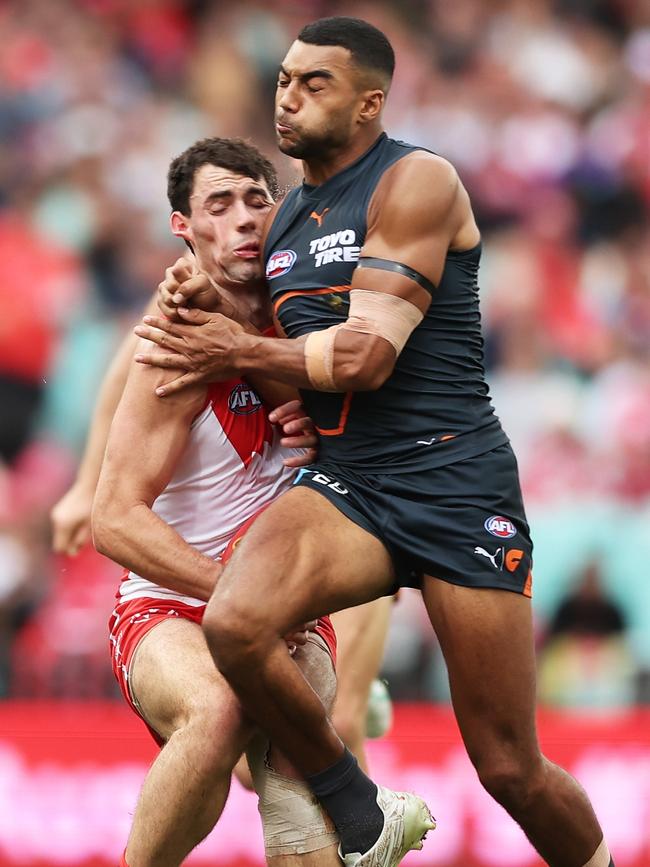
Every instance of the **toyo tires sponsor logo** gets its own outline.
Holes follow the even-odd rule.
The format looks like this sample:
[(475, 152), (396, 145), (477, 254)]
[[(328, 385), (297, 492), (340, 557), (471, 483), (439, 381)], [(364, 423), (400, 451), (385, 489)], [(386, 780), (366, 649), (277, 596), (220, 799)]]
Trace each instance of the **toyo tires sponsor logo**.
[(268, 260), (266, 268), (266, 279), (272, 280), (289, 272), (295, 263), (298, 255), (292, 250), (281, 250), (273, 253)]
[(517, 533), (517, 529), (511, 521), (503, 516), (493, 515), (485, 521), (484, 526), (487, 531), (492, 535), (496, 537), (505, 539), (514, 537)]

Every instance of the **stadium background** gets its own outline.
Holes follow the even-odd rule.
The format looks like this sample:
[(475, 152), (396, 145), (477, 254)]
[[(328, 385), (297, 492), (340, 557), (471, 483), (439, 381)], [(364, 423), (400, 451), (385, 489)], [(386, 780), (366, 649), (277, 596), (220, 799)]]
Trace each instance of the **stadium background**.
[[(274, 150), (271, 108), (277, 64), (302, 23), (325, 14), (358, 14), (386, 30), (395, 47), (399, 64), (385, 119), (392, 135), (428, 146), (454, 162), (472, 196), (485, 244), (481, 278), (488, 372), (496, 407), (518, 453), (536, 551), (535, 596), (543, 744), (579, 776), (596, 803), (620, 867), (650, 864), (650, 222), (650, 4), (645, 0), (405, 0), (398, 2), (184, 2), (172, 0), (9, 0), (0, 4), (0, 662), (0, 865), (100, 865), (116, 863), (142, 775), (154, 752), (138, 722), (120, 705), (108, 666), (105, 631), (117, 569), (88, 550), (72, 561), (49, 553), (48, 510), (73, 478), (98, 383), (120, 339), (180, 249), (168, 231), (165, 174), (170, 159), (200, 136), (249, 136), (276, 162), (286, 187), (299, 180), (299, 168)], [(384, 671), (399, 706), (394, 734), (371, 747), (376, 776), (429, 794), (441, 824), (412, 864), (474, 867), (539, 865), (517, 829), (484, 797), (463, 755), (448, 706), (443, 664), (416, 594), (405, 593), (396, 606)], [(221, 827), (194, 857), (195, 864), (259, 864), (259, 838), (252, 800), (235, 788)]]

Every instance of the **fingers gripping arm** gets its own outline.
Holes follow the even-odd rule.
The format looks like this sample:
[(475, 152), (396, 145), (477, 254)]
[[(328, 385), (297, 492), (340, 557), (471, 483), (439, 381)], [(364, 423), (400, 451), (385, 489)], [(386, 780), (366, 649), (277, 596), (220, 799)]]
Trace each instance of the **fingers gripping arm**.
[[(346, 391), (372, 390), (380, 387), (391, 373), (402, 346), (431, 303), (430, 288), (440, 281), (449, 247), (469, 248), (479, 240), (467, 196), (452, 165), (439, 158), (419, 153), (401, 160), (385, 173), (376, 190), (368, 213), (368, 230), (357, 268), (353, 274), (351, 286), (351, 316), (327, 336), (326, 346), (310, 335), (295, 339), (277, 341), (221, 327), (215, 320), (205, 324), (204, 349), (211, 342), (209, 367), (213, 375), (221, 376), (234, 370), (248, 376), (261, 372), (301, 388)], [(326, 377), (309, 367), (322, 351)], [(172, 336), (187, 339), (187, 325), (172, 325)], [(188, 311), (181, 316), (188, 322), (196, 321), (196, 311)], [(399, 267), (386, 270), (386, 263)]]

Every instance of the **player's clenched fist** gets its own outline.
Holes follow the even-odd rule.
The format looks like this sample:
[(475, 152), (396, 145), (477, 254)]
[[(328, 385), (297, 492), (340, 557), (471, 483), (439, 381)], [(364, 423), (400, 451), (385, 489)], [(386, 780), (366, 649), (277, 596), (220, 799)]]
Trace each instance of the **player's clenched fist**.
[(172, 321), (182, 321), (178, 313), (178, 307), (192, 307), (211, 312), (218, 312), (229, 318), (238, 319), (242, 315), (210, 278), (207, 274), (199, 270), (193, 256), (189, 254), (179, 259), (165, 271), (165, 277), (158, 287), (158, 305), (163, 315)]

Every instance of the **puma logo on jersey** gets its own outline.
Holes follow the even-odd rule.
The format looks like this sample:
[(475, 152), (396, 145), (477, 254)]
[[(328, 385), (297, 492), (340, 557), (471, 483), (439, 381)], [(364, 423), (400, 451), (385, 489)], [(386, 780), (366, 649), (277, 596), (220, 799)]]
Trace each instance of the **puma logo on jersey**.
[(309, 253), (314, 256), (314, 268), (334, 262), (358, 262), (361, 247), (356, 244), (356, 232), (351, 229), (345, 229), (315, 239), (310, 242)]
[(322, 222), (324, 218), (326, 213), (331, 209), (326, 207), (321, 214), (319, 214), (313, 210), (309, 216), (310, 219), (314, 219), (318, 224), (319, 228), (322, 226)]
[(495, 554), (490, 554), (487, 550), (482, 547), (478, 546), (474, 548), (474, 554), (486, 557), (491, 562), (495, 569), (499, 570), (503, 570), (504, 549), (501, 547), (496, 549)]

